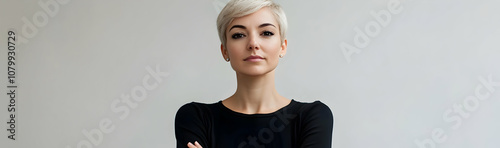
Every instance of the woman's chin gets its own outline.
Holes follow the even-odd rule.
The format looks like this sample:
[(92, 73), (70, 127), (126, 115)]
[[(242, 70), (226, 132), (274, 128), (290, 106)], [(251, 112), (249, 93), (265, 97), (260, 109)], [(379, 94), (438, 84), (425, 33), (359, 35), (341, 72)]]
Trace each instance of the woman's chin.
[(272, 71), (273, 70), (261, 69), (247, 69), (243, 70), (239, 70), (237, 71), (235, 70), (238, 74), (248, 76), (254, 77), (261, 76), (265, 75)]

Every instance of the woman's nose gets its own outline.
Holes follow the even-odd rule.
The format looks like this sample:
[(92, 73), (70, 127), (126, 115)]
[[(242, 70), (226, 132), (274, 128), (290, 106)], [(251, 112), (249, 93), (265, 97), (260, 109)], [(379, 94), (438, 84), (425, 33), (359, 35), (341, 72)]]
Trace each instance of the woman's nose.
[(251, 50), (255, 49), (256, 50), (260, 49), (258, 39), (258, 35), (251, 35), (249, 38), (248, 49)]

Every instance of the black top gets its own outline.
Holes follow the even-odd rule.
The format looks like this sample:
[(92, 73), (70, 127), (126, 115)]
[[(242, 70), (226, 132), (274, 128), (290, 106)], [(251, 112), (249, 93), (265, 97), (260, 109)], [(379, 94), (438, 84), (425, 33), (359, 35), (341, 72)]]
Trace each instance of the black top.
[(223, 105), (221, 101), (211, 104), (206, 104), (193, 102), (183, 105), (178, 111), (175, 118), (175, 133), (177, 141), (177, 148), (186, 148), (188, 142), (198, 141), (204, 148), (305, 148), (331, 148), (333, 124), (333, 116), (331, 111), (328, 106), (319, 101), (308, 103), (298, 102), (292, 99), (288, 105), (272, 113), (266, 114), (244, 114), (233, 111)]

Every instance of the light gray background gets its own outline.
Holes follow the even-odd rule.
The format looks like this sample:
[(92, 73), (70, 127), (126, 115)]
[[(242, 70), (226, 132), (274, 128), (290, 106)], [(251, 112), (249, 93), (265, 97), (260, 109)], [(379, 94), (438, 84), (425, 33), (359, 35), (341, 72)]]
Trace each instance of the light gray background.
[[(94, 147), (116, 147), (127, 148), (148, 147), (155, 148), (175, 146), (173, 117), (180, 106), (191, 101), (211, 103), (226, 98), (235, 91), (236, 84), (234, 71), (221, 57), (215, 23), (216, 16), (227, 0), (199, 0), (193, 1), (177, 0), (163, 1), (102, 0), (70, 1), (66, 4), (57, 3), (59, 11), (53, 16), (49, 16), (47, 24), (37, 27), (38, 32), (26, 43), (17, 45), (18, 99), (17, 106), (17, 141), (7, 139), (7, 129), (6, 60), (6, 46), (7, 30), (12, 29), (22, 36), (23, 16), (29, 20), (38, 12), (47, 13), (38, 3), (55, 0), (1, 0), (0, 5), (1, 85), (0, 117), (2, 122), (0, 136), (1, 147), (12, 147), (75, 148), (80, 141), (87, 140), (81, 131), (98, 128), (101, 119), (110, 119), (115, 127), (114, 131), (103, 136), (101, 143)], [(446, 122), (442, 115), (456, 104), (462, 104), (482, 84), (479, 78), (487, 78), (490, 74), (495, 82), (500, 82), (500, 31), (499, 2), (493, 0), (459, 1), (445, 0), (401, 0), (402, 13), (392, 15), (390, 24), (381, 28), (379, 35), (370, 38), (370, 43), (347, 61), (340, 47), (342, 42), (352, 45), (356, 34), (354, 27), (364, 29), (365, 25), (376, 20), (370, 13), (387, 9), (388, 0), (335, 0), (291, 1), (278, 0), (286, 12), (289, 22), (288, 51), (276, 70), (276, 82), (278, 91), (286, 97), (306, 102), (320, 100), (331, 108), (335, 118), (333, 146), (340, 148), (364, 148), (368, 147), (417, 148), (414, 140), (432, 139), (432, 130), (443, 129), (446, 140), (435, 145), (441, 148), (499, 148), (500, 127), (500, 87), (496, 85), (489, 99), (480, 101), (476, 110), (470, 112), (470, 116), (463, 119), (459, 128), (453, 129), (454, 122)], [(142, 86), (142, 78), (148, 75), (147, 66), (155, 69), (157, 64), (161, 71), (170, 73), (155, 89), (147, 91), (148, 95), (123, 121), (119, 118), (121, 113), (114, 113), (110, 105), (123, 94), (129, 94), (137, 86)], [(481, 93), (489, 92), (483, 87)]]

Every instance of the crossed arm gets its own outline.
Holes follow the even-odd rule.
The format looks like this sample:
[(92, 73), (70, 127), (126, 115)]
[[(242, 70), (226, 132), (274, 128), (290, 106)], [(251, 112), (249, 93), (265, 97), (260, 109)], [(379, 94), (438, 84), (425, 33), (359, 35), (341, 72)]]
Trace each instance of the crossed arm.
[[(295, 141), (297, 146), (303, 148), (305, 147), (310, 148), (322, 148), (331, 147), (333, 124), (333, 117), (330, 109), (325, 105), (321, 103), (316, 103), (307, 107), (299, 118), (303, 125), (299, 133), (297, 133), (299, 141)], [(210, 138), (206, 125), (209, 119), (207, 119), (206, 111), (195, 104), (187, 104), (181, 107), (177, 113), (175, 121), (175, 131), (177, 142), (177, 148), (184, 148), (187, 146), (189, 148), (202, 148), (202, 145), (206, 147), (213, 147), (210, 143), (211, 136)]]

